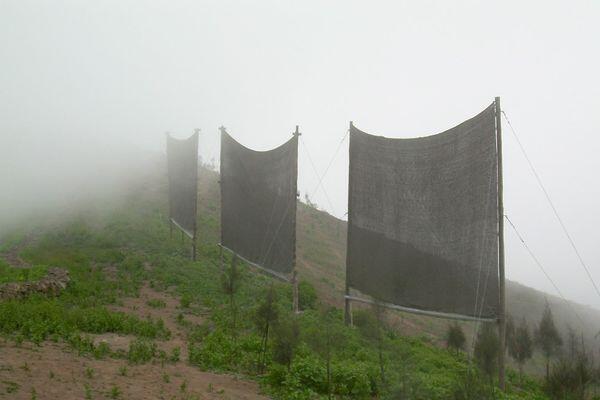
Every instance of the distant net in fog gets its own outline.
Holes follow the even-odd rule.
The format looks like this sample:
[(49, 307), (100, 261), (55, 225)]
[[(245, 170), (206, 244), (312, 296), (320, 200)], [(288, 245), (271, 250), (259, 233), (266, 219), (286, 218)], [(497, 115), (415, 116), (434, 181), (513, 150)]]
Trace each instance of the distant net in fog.
[(198, 153), (198, 134), (197, 132), (187, 139), (181, 140), (175, 139), (167, 134), (167, 151), (168, 171), (169, 193), (169, 216), (171, 221), (187, 235), (191, 238), (195, 237), (196, 229), (197, 195)]

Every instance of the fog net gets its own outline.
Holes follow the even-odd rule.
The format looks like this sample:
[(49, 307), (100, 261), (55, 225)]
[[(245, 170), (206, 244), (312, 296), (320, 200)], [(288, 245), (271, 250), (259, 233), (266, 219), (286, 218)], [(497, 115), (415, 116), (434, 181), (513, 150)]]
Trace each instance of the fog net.
[(498, 172), (494, 107), (492, 105), (476, 116), (445, 132), (432, 136), (409, 139), (392, 139), (368, 134), (351, 126), (350, 139), (349, 202), (349, 225), (347, 255), (347, 280), (350, 287), (379, 301), (413, 309), (484, 318), (496, 318), (498, 313)]
[(181, 140), (175, 139), (167, 135), (167, 151), (169, 194), (169, 212), (170, 220), (192, 239), (195, 235), (196, 229), (197, 195), (198, 151), (198, 132), (187, 139)]
[(221, 135), (221, 158), (220, 162), (221, 174), (221, 244), (245, 259), (267, 270), (284, 279), (290, 280), (288, 274), (292, 272), (295, 260), (295, 243), (298, 138), (295, 136), (284, 144), (270, 151), (255, 151), (245, 147), (233, 139), (230, 135), (223, 131)]

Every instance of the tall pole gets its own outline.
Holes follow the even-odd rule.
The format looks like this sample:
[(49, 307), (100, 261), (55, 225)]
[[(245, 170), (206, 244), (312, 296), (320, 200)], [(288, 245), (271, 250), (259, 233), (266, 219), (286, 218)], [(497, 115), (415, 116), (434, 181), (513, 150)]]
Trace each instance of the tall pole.
[[(296, 172), (294, 177), (295, 181), (293, 185), (296, 189), (296, 197), (294, 202), (295, 204), (293, 208), (294, 216), (293, 233), (294, 237), (293, 260), (292, 285), (293, 299), (293, 313), (299, 313), (299, 285), (296, 267), (297, 263), (296, 262), (296, 214), (298, 193), (297, 188), (297, 154), (296, 156)], [(293, 135), (298, 141), (300, 136), (299, 127), (297, 124)], [(296, 151), (297, 153), (297, 146)]]
[(502, 140), (501, 118), (500, 97), (495, 97), (495, 104), (496, 132), (497, 145), (498, 169), (498, 227), (499, 265), (499, 310), (498, 314), (499, 336), (500, 349), (499, 354), (499, 386), (503, 391), (505, 388), (505, 370), (506, 326), (505, 282), (505, 264), (504, 241), (504, 218), (503, 195)]
[[(351, 180), (349, 176), (348, 197), (348, 207), (347, 234), (346, 270), (345, 289), (345, 296), (344, 321), (347, 326), (353, 326), (352, 316), (351, 301), (349, 298), (350, 292), (350, 288), (348, 278), (348, 259), (350, 248), (350, 236), (352, 220), (351, 203), (352, 189)], [(349, 128), (349, 132), (351, 132), (354, 123), (350, 120)], [(350, 136), (350, 144), (352, 139)], [(349, 174), (352, 172), (350, 170)], [(351, 163), (351, 156), (350, 161)]]
[(195, 171), (195, 189), (196, 193), (195, 193), (194, 216), (194, 225), (192, 243), (192, 261), (196, 261), (197, 253), (197, 205), (198, 199), (197, 201), (198, 193), (198, 144), (200, 128), (194, 129), (195, 141), (196, 156)]
[(194, 229), (194, 234), (192, 240), (192, 261), (196, 261), (197, 247), (197, 229)]

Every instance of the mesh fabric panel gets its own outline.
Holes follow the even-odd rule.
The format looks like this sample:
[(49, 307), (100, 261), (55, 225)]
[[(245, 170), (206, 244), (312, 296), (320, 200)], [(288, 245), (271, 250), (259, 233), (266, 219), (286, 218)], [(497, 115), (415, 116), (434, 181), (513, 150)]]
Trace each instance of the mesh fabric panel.
[(349, 286), (380, 301), (423, 310), (490, 318), (496, 317), (498, 312), (498, 270), (497, 159), (494, 109), (492, 105), (476, 116), (445, 132), (432, 136), (410, 139), (393, 139), (369, 135), (352, 126), (350, 131), (349, 224), (347, 255), (347, 278)]
[(193, 237), (196, 230), (197, 190), (198, 156), (198, 133), (185, 140), (179, 140), (167, 136), (167, 150), (169, 193), (170, 219), (180, 226), (188, 236)]
[(289, 274), (293, 270), (295, 258), (295, 238), (297, 175), (297, 158), (298, 140), (296, 136), (273, 150), (260, 152), (246, 148), (233, 139), (228, 133), (221, 132), (221, 241), (223, 245), (251, 262), (279, 274)]

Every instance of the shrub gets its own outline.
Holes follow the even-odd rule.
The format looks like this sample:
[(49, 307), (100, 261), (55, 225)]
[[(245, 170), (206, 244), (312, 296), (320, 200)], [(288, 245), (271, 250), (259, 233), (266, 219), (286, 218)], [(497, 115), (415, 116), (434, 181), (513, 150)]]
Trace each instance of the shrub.
[(143, 339), (136, 339), (130, 343), (127, 357), (130, 362), (134, 364), (139, 364), (147, 362), (151, 360), (155, 357), (157, 353), (157, 349), (156, 344)]
[(316, 290), (314, 286), (307, 281), (303, 280), (299, 282), (298, 289), (298, 305), (300, 310), (316, 309), (318, 302), (318, 298)]

